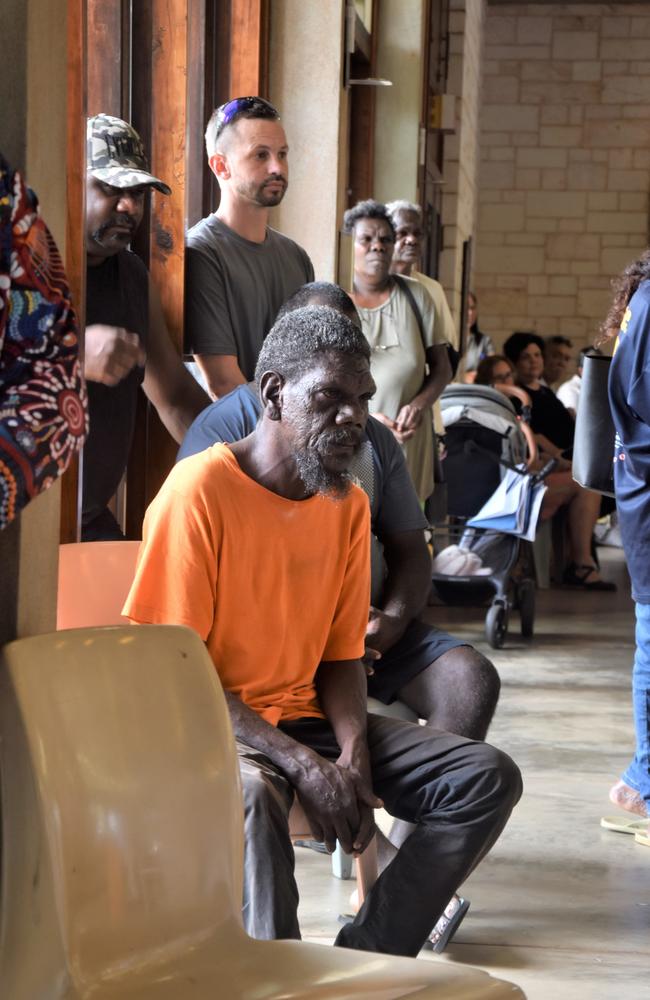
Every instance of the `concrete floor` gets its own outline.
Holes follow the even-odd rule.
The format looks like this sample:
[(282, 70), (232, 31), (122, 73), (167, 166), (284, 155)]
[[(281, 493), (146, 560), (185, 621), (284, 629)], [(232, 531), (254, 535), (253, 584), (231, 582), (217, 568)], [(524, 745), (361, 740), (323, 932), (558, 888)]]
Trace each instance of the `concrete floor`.
[[(499, 842), (462, 890), (473, 905), (442, 959), (423, 951), (421, 960), (437, 960), (477, 966), (520, 985), (530, 1000), (616, 1000), (624, 995), (650, 998), (650, 849), (635, 844), (632, 838), (600, 829), (599, 817), (618, 811), (608, 803), (607, 791), (627, 762), (633, 743), (630, 697), (630, 676), (633, 647), (633, 613), (621, 550), (600, 549), (605, 574), (619, 583), (618, 594), (591, 594), (559, 589), (539, 593), (535, 638), (529, 644), (519, 639), (517, 615), (511, 616), (512, 631), (503, 650), (491, 652), (485, 641), (479, 609), (431, 609), (432, 619), (469, 640), (494, 660), (502, 677), (501, 701), (488, 738), (513, 756), (523, 771), (525, 793)], [(336, 935), (336, 914), (345, 909), (353, 883), (333, 879), (327, 858), (298, 849), (298, 873), (301, 890), (301, 924), (305, 938), (328, 943)]]

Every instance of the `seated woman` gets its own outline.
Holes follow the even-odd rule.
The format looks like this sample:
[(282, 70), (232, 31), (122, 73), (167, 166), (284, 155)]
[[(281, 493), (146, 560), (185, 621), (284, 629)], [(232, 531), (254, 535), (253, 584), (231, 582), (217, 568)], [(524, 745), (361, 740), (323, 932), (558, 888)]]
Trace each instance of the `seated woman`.
[(476, 371), (475, 384), (493, 387), (499, 387), (502, 385), (514, 385), (515, 375), (514, 365), (503, 354), (494, 354), (481, 360), (478, 365)]
[(527, 444), (528, 450), (528, 459), (527, 464), (530, 469), (540, 469), (543, 463), (538, 460), (538, 449), (536, 440), (530, 427), (531, 407), (531, 399), (527, 392), (520, 387), (515, 385), (515, 367), (504, 355), (495, 354), (483, 359), (478, 365), (474, 384), (486, 386), (493, 388), (508, 396), (515, 409), (520, 422), (520, 428)]
[(542, 519), (551, 518), (563, 505), (568, 507), (568, 527), (571, 562), (564, 572), (564, 583), (590, 590), (616, 590), (615, 584), (602, 579), (592, 557), (592, 539), (594, 526), (599, 515), (601, 498), (598, 494), (586, 490), (573, 480), (570, 461), (575, 425), (572, 417), (549, 387), (540, 382), (544, 366), (544, 340), (534, 333), (516, 332), (507, 339), (503, 347), (505, 356), (514, 366), (518, 383), (531, 398), (531, 425), (537, 441), (541, 460), (546, 461), (552, 457), (557, 459), (557, 468), (546, 479), (547, 491), (542, 509)]

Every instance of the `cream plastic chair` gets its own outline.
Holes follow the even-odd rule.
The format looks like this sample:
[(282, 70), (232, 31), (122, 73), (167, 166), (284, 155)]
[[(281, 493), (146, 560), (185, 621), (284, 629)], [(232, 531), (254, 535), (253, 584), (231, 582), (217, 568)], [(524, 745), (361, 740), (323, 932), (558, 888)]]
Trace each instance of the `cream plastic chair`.
[(226, 704), (210, 658), (196, 633), (172, 625), (70, 630), (16, 641), (3, 648), (0, 666), (0, 773), (2, 777), (2, 891), (0, 909), (0, 983), (6, 1000), (322, 1000), (417, 998), (481, 1000), (522, 997), (518, 989), (481, 973), (444, 963), (410, 960), (288, 941), (260, 942), (247, 937), (241, 923), (243, 821), (237, 762)]

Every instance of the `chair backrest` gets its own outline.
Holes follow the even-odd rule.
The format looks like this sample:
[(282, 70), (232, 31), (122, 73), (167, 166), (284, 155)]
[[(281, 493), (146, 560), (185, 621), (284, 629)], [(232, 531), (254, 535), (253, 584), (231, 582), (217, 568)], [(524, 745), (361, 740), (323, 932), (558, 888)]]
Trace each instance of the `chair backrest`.
[(234, 742), (225, 700), (213, 664), (200, 638), (189, 629), (171, 626), (128, 626), (64, 631), (17, 641), (3, 647), (0, 663), (0, 775), (2, 779), (2, 894), (0, 898), (0, 979), (2, 995), (17, 1000), (89, 996), (95, 983), (117, 980), (126, 967), (146, 967), (188, 952), (196, 945), (219, 939), (219, 951), (241, 938), (243, 814)]
[(57, 608), (57, 629), (68, 629), (102, 625), (125, 624), (121, 611), (135, 573), (135, 569), (140, 542), (124, 540), (64, 544), (59, 547), (58, 603)]

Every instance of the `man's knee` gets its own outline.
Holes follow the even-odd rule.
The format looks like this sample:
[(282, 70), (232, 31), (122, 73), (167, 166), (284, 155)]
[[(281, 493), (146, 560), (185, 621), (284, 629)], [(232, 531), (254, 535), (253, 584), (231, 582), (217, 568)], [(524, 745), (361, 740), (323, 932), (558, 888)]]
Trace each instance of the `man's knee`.
[(468, 668), (473, 679), (476, 690), (480, 693), (482, 703), (494, 712), (499, 698), (501, 685), (500, 677), (494, 664), (485, 656), (472, 647), (463, 647), (467, 652)]
[(430, 783), (424, 795), (425, 812), (435, 817), (439, 810), (448, 811), (452, 818), (460, 806), (478, 819), (491, 814), (495, 817), (508, 815), (521, 796), (523, 786), (519, 768), (507, 754), (492, 745), (476, 740), (466, 740), (449, 745), (446, 756), (446, 766), (441, 780), (435, 780)]
[(523, 789), (523, 783), (521, 773), (517, 765), (508, 754), (489, 744), (483, 743), (474, 743), (473, 752), (472, 772), (473, 770), (476, 799), (490, 800), (496, 805), (501, 804), (510, 811), (520, 799)]
[(468, 645), (459, 647), (452, 651), (455, 655), (456, 660), (455, 669), (457, 673), (464, 677), (474, 690), (481, 693), (483, 700), (492, 702), (496, 706), (500, 691), (500, 678), (495, 666), (489, 659), (473, 647)]

